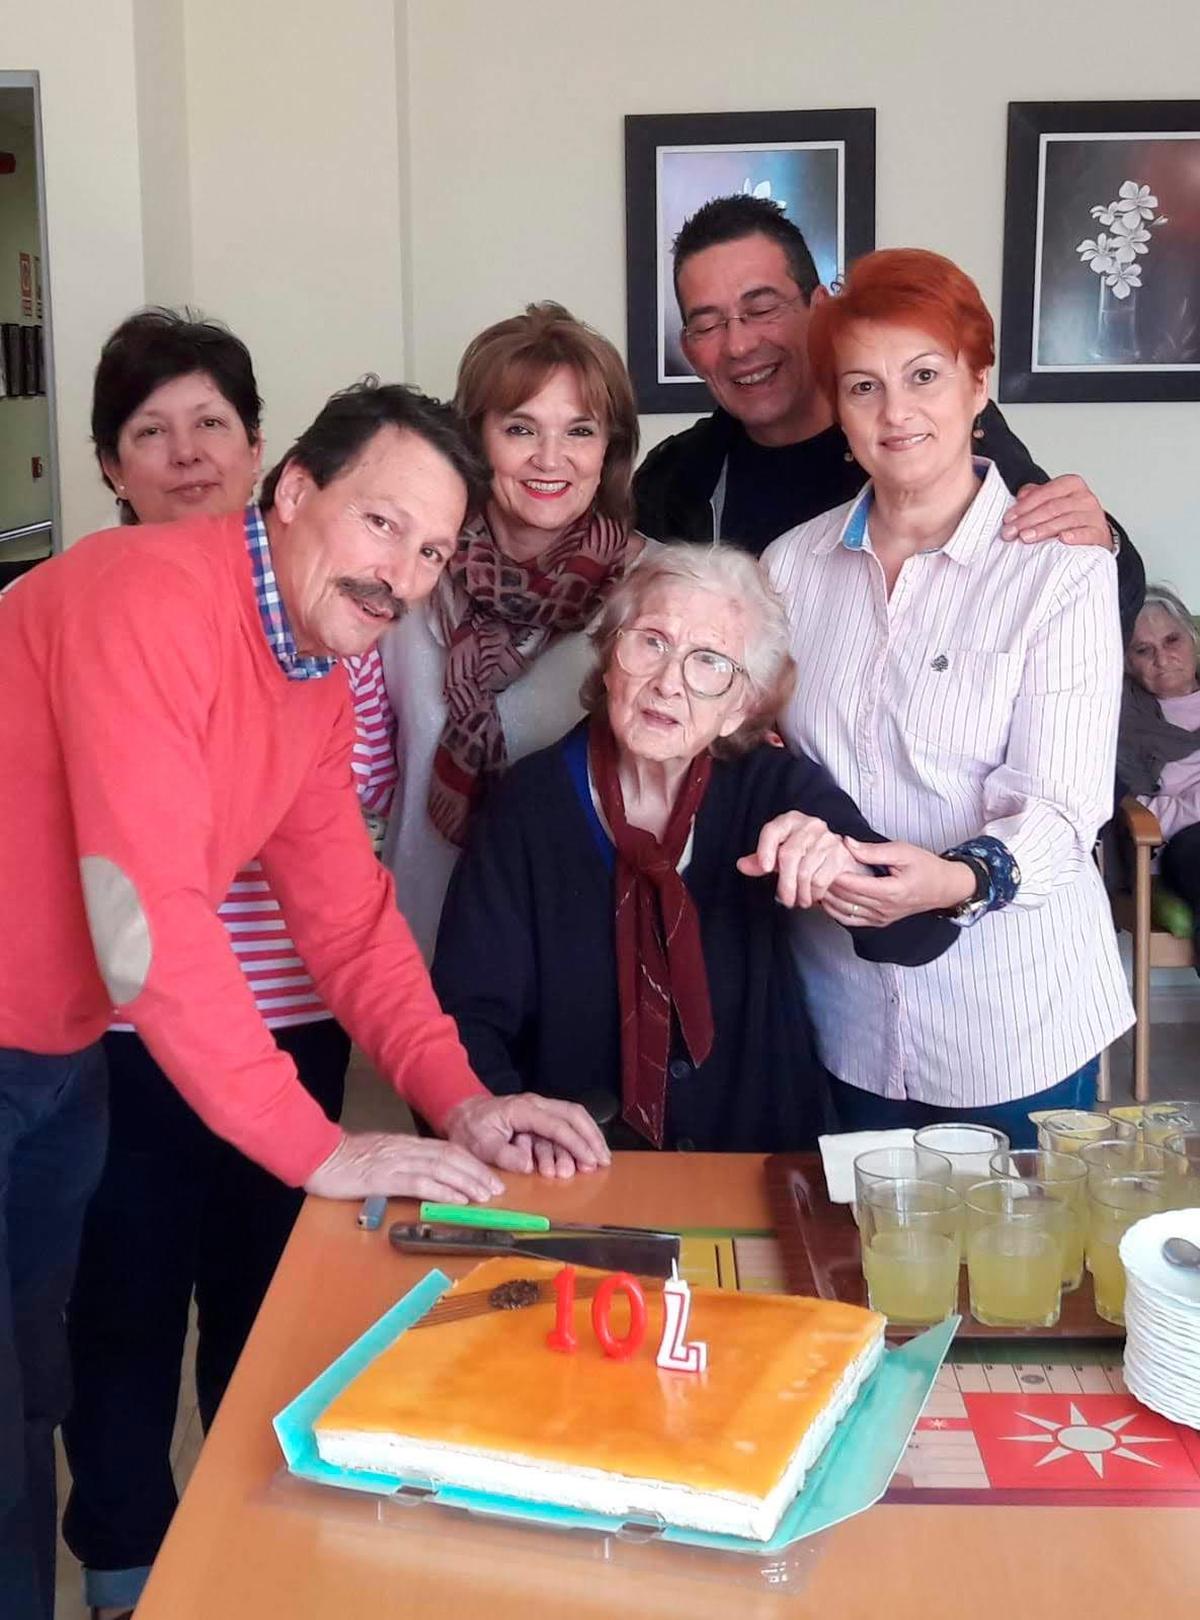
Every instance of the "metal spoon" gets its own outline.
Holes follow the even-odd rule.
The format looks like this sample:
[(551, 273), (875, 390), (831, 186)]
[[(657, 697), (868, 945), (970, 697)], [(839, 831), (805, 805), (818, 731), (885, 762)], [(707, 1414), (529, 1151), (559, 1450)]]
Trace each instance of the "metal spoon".
[(1182, 1237), (1170, 1237), (1163, 1242), (1162, 1249), (1163, 1258), (1171, 1265), (1183, 1268), (1200, 1269), (1200, 1246)]

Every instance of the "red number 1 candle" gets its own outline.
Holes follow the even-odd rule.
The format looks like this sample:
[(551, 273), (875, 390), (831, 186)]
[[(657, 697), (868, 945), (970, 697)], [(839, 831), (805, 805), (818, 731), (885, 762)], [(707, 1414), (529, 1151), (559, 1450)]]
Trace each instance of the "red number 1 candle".
[(575, 1293), (575, 1268), (565, 1264), (553, 1280), (556, 1297), (556, 1319), (554, 1328), (546, 1337), (546, 1345), (553, 1350), (565, 1353), (574, 1353), (579, 1347), (573, 1324)]

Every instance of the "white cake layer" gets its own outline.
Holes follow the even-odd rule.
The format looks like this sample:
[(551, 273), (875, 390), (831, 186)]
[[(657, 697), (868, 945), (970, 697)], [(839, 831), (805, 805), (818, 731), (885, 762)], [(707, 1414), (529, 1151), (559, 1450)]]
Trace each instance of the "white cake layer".
[(333, 1466), (388, 1475), (413, 1475), (475, 1491), (576, 1508), (619, 1518), (632, 1515), (656, 1515), (670, 1525), (758, 1540), (769, 1539), (812, 1467), (883, 1353), (882, 1326), (878, 1338), (850, 1363), (819, 1417), (810, 1427), (775, 1486), (763, 1497), (697, 1488), (587, 1468), (563, 1466), (391, 1434), (317, 1429), (318, 1455)]

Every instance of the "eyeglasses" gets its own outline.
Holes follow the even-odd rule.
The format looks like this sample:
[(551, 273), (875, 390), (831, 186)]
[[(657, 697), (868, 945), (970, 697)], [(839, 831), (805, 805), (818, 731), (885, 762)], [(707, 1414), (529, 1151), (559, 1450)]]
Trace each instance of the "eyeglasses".
[[(736, 676), (746, 674), (745, 668), (725, 654), (707, 648), (694, 648), (682, 656), (681, 673), (684, 684), (693, 695), (703, 698), (717, 698), (725, 695), (730, 689)], [(636, 676), (653, 676), (676, 656), (677, 650), (665, 638), (653, 631), (637, 629), (618, 630), (615, 648), (616, 661), (626, 673)]]
[(801, 293), (790, 298), (778, 300), (727, 316), (706, 313), (682, 327), (683, 335), (694, 342), (707, 340), (729, 327), (733, 322), (741, 322), (749, 328), (769, 325), (778, 320), (784, 312), (803, 300), (805, 295)]

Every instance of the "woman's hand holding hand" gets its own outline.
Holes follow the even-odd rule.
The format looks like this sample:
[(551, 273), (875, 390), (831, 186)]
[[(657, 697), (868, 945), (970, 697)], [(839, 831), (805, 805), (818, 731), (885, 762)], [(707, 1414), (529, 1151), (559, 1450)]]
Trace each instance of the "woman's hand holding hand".
[(852, 873), (837, 877), (822, 904), (827, 915), (846, 927), (882, 927), (916, 913), (954, 908), (973, 896), (977, 880), (973, 869), (961, 861), (951, 861), (917, 846), (902, 842), (865, 843), (849, 838), (844, 841), (850, 854), (865, 865), (888, 867), (888, 876)]
[(860, 862), (848, 851), (846, 839), (831, 832), (825, 821), (792, 810), (769, 821), (761, 829), (755, 853), (740, 857), (736, 864), (739, 871), (750, 878), (777, 874), (776, 900), (787, 907), (805, 909), (822, 901), (835, 881), (841, 876), (861, 871)]

